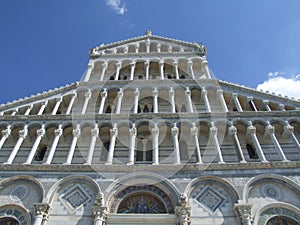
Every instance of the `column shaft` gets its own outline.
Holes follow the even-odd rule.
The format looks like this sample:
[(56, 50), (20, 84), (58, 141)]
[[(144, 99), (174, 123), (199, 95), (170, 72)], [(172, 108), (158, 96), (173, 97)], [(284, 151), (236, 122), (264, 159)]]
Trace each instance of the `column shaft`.
[(199, 164), (203, 163), (201, 155), (200, 147), (198, 137), (198, 129), (195, 125), (194, 123), (193, 126), (191, 129), (191, 134), (194, 138), (194, 142), (196, 150), (197, 160), (197, 164)]
[(215, 150), (216, 150), (219, 157), (219, 163), (224, 163), (224, 162), (221, 150), (219, 144), (217, 136), (217, 127), (213, 126), (210, 129), (211, 134), (213, 139)]
[(176, 123), (173, 128), (171, 130), (173, 138), (174, 152), (174, 158), (175, 164), (180, 164), (180, 156), (179, 147), (178, 136), (179, 130), (176, 126)]
[(120, 90), (117, 95), (118, 95), (117, 105), (115, 113), (119, 114), (121, 110), (121, 106), (123, 97), (123, 92), (121, 88)]
[(71, 112), (75, 99), (77, 95), (76, 93), (73, 93), (68, 106), (66, 113), (66, 115), (69, 115)]
[(217, 89), (217, 92), (219, 99), (220, 100), (223, 111), (227, 113), (228, 111), (228, 110), (223, 94), (223, 90), (219, 89), (218, 91)]
[(101, 101), (98, 114), (103, 114), (105, 102), (107, 97), (107, 92), (105, 88), (103, 92), (101, 92)]
[(146, 75), (145, 79), (148, 80), (149, 78), (149, 62), (145, 62), (144, 64), (145, 68), (145, 77)]
[(176, 113), (175, 101), (174, 96), (174, 91), (172, 87), (171, 87), (169, 91), (169, 95), (171, 106), (171, 111), (172, 113)]
[(115, 147), (116, 138), (118, 133), (118, 128), (117, 130), (116, 123), (113, 128), (110, 130), (111, 136), (110, 141), (109, 150), (106, 163), (104, 163), (108, 165), (112, 164), (113, 160), (114, 153)]
[(4, 163), (6, 164), (11, 164), (13, 161), (15, 157), (19, 150), (19, 149), (27, 135), (28, 134), (27, 125), (25, 125), (25, 127), (21, 130), (19, 132), (19, 138), (12, 151), (7, 161), (7, 162)]
[(34, 105), (30, 105), (27, 109), (25, 113), (23, 114), (25, 115), (29, 115), (31, 110), (33, 106)]
[(76, 145), (81, 132), (80, 129), (80, 127), (77, 123), (76, 127), (77, 128), (73, 130), (73, 137), (71, 145), (69, 151), (66, 161), (64, 164), (71, 164), (72, 159), (74, 154)]
[(157, 125), (156, 123), (153, 129), (152, 127), (152, 133), (151, 131), (152, 135), (153, 149), (153, 163), (151, 164), (155, 165), (158, 165), (159, 163), (159, 148), (158, 143), (159, 127), (158, 129)]
[(175, 62), (173, 64), (175, 72), (176, 79), (179, 79), (179, 73), (178, 68), (178, 64), (179, 63)]
[(164, 80), (164, 62), (160, 62), (159, 64), (160, 68), (160, 74), (161, 80)]
[(238, 112), (242, 112), (243, 110), (238, 99), (238, 94), (236, 93), (232, 93), (232, 98), (238, 111)]
[(48, 101), (46, 101), (42, 103), (38, 113), (37, 115), (42, 115), (48, 103)]
[(59, 107), (62, 100), (62, 98), (60, 97), (56, 99), (56, 103), (53, 109), (51, 114), (54, 115), (56, 115), (57, 112)]
[(204, 86), (201, 92), (202, 97), (203, 96), (204, 103), (206, 108), (206, 112), (211, 112), (211, 108), (209, 102), (207, 94), (207, 90), (205, 90)]
[(102, 69), (100, 77), (100, 81), (103, 81), (104, 79), (105, 73), (107, 68), (107, 64), (102, 64)]
[(133, 127), (129, 130), (130, 134), (130, 138), (129, 153), (129, 159), (127, 164), (129, 165), (133, 165), (134, 163), (134, 157), (135, 147), (136, 135), (137, 133), (135, 125), (133, 123)]
[(2, 137), (0, 141), (0, 149), (2, 148), (6, 140), (9, 136), (11, 133), (10, 127), (12, 126), (8, 125), (6, 129), (2, 131)]
[(131, 68), (130, 75), (130, 80), (133, 80), (134, 78), (135, 66), (135, 62), (130, 64)]
[(158, 113), (158, 92), (156, 88), (154, 88), (153, 93), (153, 102), (154, 100), (153, 105), (154, 103), (153, 108), (153, 113)]
[(254, 126), (250, 125), (249, 127), (248, 125), (247, 131), (248, 135), (250, 133), (251, 138), (254, 144), (257, 151), (259, 157), (262, 162), (267, 162), (266, 158), (265, 157), (262, 149), (256, 135), (256, 128)]
[(244, 157), (242, 149), (237, 135), (237, 131), (236, 127), (234, 127), (233, 125), (229, 127), (228, 130), (229, 135), (231, 135), (235, 144), (240, 161), (240, 162), (245, 163), (246, 161)]
[(90, 90), (88, 90), (85, 94), (85, 98), (83, 106), (81, 113), (82, 115), (86, 113), (88, 105), (90, 99), (92, 94)]
[(94, 66), (94, 64), (90, 61), (88, 65), (88, 68), (85, 76), (84, 81), (89, 81), (90, 79), (91, 74)]
[(193, 68), (193, 62), (191, 61), (188, 62), (190, 72), (192, 79), (195, 79)]
[(93, 156), (95, 148), (96, 141), (99, 134), (98, 124), (95, 124), (95, 126), (92, 130), (91, 128), (91, 141), (89, 147), (88, 154), (86, 162), (87, 165), (91, 165), (92, 163)]
[(51, 164), (55, 151), (59, 141), (59, 139), (62, 134), (62, 128), (61, 130), (62, 125), (59, 125), (59, 128), (56, 130), (54, 132), (55, 137), (54, 138), (50, 151), (46, 161), (44, 164)]
[(115, 80), (118, 80), (119, 78), (119, 74), (121, 67), (121, 63), (118, 63), (116, 64), (117, 68), (116, 66), (116, 71)]
[(135, 114), (138, 113), (139, 98), (139, 91), (137, 87), (136, 90), (134, 93), (134, 112)]
[(31, 150), (25, 163), (23, 164), (31, 164), (32, 161), (35, 155), (37, 149), (39, 145), (41, 140), (45, 133), (44, 126), (44, 124), (41, 129), (37, 130), (37, 137)]
[(188, 112), (194, 113), (192, 112), (194, 112), (193, 107), (191, 96), (191, 92), (187, 86), (186, 92), (185, 90), (186, 101), (187, 99)]

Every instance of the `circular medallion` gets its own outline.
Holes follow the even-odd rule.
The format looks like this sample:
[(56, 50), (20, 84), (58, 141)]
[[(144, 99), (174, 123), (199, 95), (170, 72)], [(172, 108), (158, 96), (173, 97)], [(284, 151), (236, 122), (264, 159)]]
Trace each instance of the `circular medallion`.
[(28, 188), (24, 185), (17, 185), (19, 186), (15, 186), (11, 189), (10, 196), (11, 201), (16, 202), (20, 201), (26, 197), (28, 193)]

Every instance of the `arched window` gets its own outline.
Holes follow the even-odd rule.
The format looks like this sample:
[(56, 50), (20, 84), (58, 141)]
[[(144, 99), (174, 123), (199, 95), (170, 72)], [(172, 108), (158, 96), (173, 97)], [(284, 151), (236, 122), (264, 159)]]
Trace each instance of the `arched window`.
[(19, 222), (15, 219), (11, 217), (2, 217), (4, 218), (0, 218), (0, 225), (19, 225)]
[(265, 225), (299, 225), (299, 223), (289, 218), (281, 216), (276, 216), (272, 218), (267, 222), (267, 224)]
[(246, 146), (248, 153), (250, 159), (258, 159), (258, 156), (255, 150), (252, 146), (251, 144), (246, 144)]
[(160, 199), (153, 195), (149, 193), (139, 193), (137, 194), (133, 194), (124, 199), (120, 204), (117, 213), (132, 214), (156, 214), (167, 213), (166, 207), (165, 206)]

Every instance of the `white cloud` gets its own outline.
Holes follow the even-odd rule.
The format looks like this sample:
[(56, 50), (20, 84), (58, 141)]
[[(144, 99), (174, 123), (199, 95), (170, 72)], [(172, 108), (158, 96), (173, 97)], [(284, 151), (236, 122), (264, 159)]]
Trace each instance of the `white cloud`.
[(121, 0), (106, 0), (106, 4), (110, 7), (117, 13), (123, 15), (124, 15), (124, 14), (127, 10), (127, 8), (126, 8), (124, 3), (121, 2)]
[(286, 74), (282, 72), (270, 72), (268, 75), (268, 80), (267, 80), (260, 84), (258, 84), (257, 89), (260, 90), (272, 92), (286, 96), (293, 97), (297, 99), (300, 99), (300, 80), (297, 80), (300, 78), (300, 74), (294, 75), (289, 78), (286, 78), (282, 76), (282, 75)]

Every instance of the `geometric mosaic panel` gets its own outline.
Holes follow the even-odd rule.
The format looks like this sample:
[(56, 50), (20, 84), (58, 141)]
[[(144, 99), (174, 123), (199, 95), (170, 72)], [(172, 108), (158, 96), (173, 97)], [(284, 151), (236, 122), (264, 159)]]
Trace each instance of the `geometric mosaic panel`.
[[(91, 198), (87, 192), (78, 184), (75, 185), (75, 186), (59, 197), (63, 200), (65, 201), (62, 201), (67, 208), (71, 207), (71, 211), (73, 212), (81, 206), (88, 202)], [(65, 202), (68, 203), (66, 206)]]
[(201, 191), (195, 199), (197, 200), (197, 202), (209, 209), (213, 212), (226, 201), (226, 198), (224, 197), (218, 192), (210, 187), (206, 187)]

